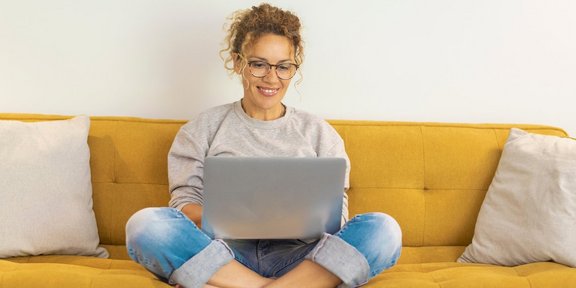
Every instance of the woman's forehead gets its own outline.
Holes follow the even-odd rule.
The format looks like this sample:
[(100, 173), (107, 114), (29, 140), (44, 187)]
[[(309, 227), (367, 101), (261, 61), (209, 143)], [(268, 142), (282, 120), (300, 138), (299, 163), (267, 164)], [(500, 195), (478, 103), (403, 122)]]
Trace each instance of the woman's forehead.
[(246, 50), (245, 56), (250, 58), (252, 57), (268, 61), (275, 61), (277, 62), (294, 60), (294, 49), (292, 43), (288, 37), (271, 34), (266, 34), (257, 38), (251, 45), (247, 45)]

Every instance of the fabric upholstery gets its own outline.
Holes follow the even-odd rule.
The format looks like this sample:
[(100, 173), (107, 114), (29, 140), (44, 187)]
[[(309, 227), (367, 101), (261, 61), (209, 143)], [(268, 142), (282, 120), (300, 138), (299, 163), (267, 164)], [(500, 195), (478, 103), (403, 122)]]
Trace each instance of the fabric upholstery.
[(576, 230), (572, 229), (576, 221), (576, 140), (570, 138), (532, 134), (519, 129), (512, 129), (505, 146), (496, 173), (480, 210), (473, 240), (458, 261), (482, 263), (512, 266), (536, 262), (553, 261), (576, 268)]
[(79, 256), (38, 256), (26, 258), (18, 258), (7, 261), (0, 260), (0, 287), (20, 287), (27, 288), (37, 287), (58, 288), (79, 287), (102, 288), (120, 287), (124, 288), (161, 287), (168, 288), (171, 287), (153, 278), (151, 274), (134, 262), (126, 260), (116, 260)]
[(508, 267), (477, 264), (464, 264), (449, 262), (443, 263), (429, 263), (398, 265), (374, 278), (370, 283), (362, 287), (371, 288), (377, 287), (396, 288), (416, 287), (421, 288), (450, 288), (454, 287), (477, 288), (493, 287), (498, 288), (504, 287), (519, 288), (543, 288), (572, 287), (576, 280), (576, 271), (563, 265), (547, 262), (541, 262), (513, 267)]
[[(536, 263), (511, 268), (487, 265), (463, 264), (455, 262), (472, 239), (477, 216), (494, 173), (510, 128), (517, 127), (535, 133), (565, 136), (566, 132), (557, 128), (539, 125), (515, 125), (345, 121), (329, 121), (344, 139), (351, 162), (350, 216), (366, 212), (384, 212), (394, 217), (402, 227), (404, 248), (398, 265), (376, 277), (365, 287), (530, 287), (567, 287), (566, 282), (576, 286), (576, 269), (553, 263)], [(166, 206), (169, 199), (167, 183), (166, 157), (174, 136), (184, 121), (178, 121), (115, 117), (93, 117), (89, 139), (95, 207), (101, 242), (109, 251), (113, 260), (104, 259), (86, 264), (68, 257), (63, 259), (30, 257), (0, 260), (0, 282), (17, 277), (45, 278), (51, 274), (38, 271), (17, 274), (29, 264), (12, 262), (44, 262), (39, 270), (54, 266), (88, 279), (92, 279), (99, 285), (105, 281), (117, 281), (122, 284), (106, 287), (167, 287), (135, 264), (121, 259), (127, 259), (124, 244), (124, 225), (131, 214), (144, 207)], [(68, 118), (61, 116), (0, 114), (0, 119), (18, 119), (39, 120)], [(42, 287), (90, 287), (84, 282), (74, 285), (67, 283), (59, 286), (55, 284)], [(140, 286), (130, 286), (129, 278)], [(6, 285), (1, 287), (26, 287)]]
[(68, 120), (28, 123), (20, 121), (0, 121), (0, 257), (8, 257), (49, 254), (81, 255), (107, 257), (105, 249), (98, 247), (99, 241), (93, 206), (90, 166), (90, 153), (87, 141), (91, 119), (84, 115)]
[(350, 215), (372, 211), (385, 212), (396, 218), (402, 227), (404, 237), (403, 242), (405, 246), (467, 246), (471, 241), (478, 212), (496, 169), (510, 127), (520, 127), (528, 131), (542, 134), (565, 135), (562, 130), (549, 127), (529, 125), (509, 125), (425, 123), (410, 123), (347, 121), (331, 121), (333, 125), (344, 139), (351, 162), (351, 188), (349, 192)]

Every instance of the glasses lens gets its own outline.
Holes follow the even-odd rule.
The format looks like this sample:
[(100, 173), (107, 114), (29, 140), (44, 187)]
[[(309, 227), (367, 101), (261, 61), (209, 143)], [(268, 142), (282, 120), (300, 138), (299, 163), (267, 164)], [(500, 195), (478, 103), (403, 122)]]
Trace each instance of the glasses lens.
[(263, 77), (267, 75), (270, 69), (270, 65), (265, 62), (258, 61), (254, 61), (249, 63), (249, 68), (252, 75), (256, 77)]
[(280, 64), (276, 66), (276, 72), (278, 77), (285, 80), (289, 79), (293, 77), (297, 69), (295, 65), (290, 63), (285, 63), (287, 64)]

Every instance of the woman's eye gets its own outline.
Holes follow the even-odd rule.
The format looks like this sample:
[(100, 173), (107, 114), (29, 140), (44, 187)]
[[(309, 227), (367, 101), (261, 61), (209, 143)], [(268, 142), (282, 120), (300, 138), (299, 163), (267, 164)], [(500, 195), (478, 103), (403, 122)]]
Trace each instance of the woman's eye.
[(285, 71), (289, 71), (291, 69), (291, 65), (289, 64), (280, 64), (282, 65), (278, 65), (277, 68), (278, 70)]
[(262, 62), (254, 62), (250, 63), (250, 65), (251, 67), (261, 69), (266, 67), (266, 63)]

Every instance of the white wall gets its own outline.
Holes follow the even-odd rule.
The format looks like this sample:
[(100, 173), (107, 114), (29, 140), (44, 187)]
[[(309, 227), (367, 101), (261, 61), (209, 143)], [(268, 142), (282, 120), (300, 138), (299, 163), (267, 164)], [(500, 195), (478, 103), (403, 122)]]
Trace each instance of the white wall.
[[(536, 123), (559, 126), (576, 136), (574, 102), (576, 90), (576, 0), (404, 0), (326, 1), (284, 0), (271, 2), (296, 12), (303, 22), (306, 45), (306, 61), (302, 69), (304, 80), (297, 90), (292, 89), (286, 99), (287, 103), (331, 119), (364, 119), (406, 121)], [(202, 110), (215, 105), (239, 99), (242, 91), (238, 79), (228, 77), (218, 54), (224, 35), (222, 28), (226, 17), (234, 10), (256, 4), (261, 1), (141, 0), (22, 0), (18, 1), (0, 0), (0, 112), (139, 116), (143, 117), (189, 119)]]

